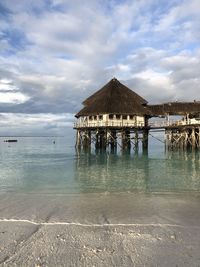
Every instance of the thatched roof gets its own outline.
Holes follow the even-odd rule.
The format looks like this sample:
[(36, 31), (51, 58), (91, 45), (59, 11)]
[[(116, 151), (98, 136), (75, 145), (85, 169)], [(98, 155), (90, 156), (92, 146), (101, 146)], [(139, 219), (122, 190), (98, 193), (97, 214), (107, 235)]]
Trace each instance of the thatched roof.
[(200, 102), (198, 101), (196, 102), (174, 102), (162, 104), (156, 105), (148, 105), (148, 107), (150, 110), (152, 114), (152, 116), (167, 115), (165, 114), (174, 115), (180, 115), (193, 114), (200, 113)]
[(98, 91), (84, 101), (83, 103), (85, 107), (75, 115), (76, 117), (92, 115), (103, 114), (126, 114), (145, 115), (150, 113), (147, 107), (146, 108), (147, 101), (127, 87), (119, 82), (116, 78), (114, 78), (110, 81), (103, 87)]

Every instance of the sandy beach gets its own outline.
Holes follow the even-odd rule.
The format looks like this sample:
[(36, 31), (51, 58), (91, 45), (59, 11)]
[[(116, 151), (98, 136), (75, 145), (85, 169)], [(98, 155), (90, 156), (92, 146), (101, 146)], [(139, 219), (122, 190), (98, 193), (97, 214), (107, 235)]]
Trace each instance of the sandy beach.
[(0, 195), (0, 266), (108, 266), (200, 266), (199, 248), (200, 244), (200, 217), (199, 210), (200, 198), (199, 194), (152, 194), (118, 193), (64, 195), (38, 194), (17, 194), (7, 193)]

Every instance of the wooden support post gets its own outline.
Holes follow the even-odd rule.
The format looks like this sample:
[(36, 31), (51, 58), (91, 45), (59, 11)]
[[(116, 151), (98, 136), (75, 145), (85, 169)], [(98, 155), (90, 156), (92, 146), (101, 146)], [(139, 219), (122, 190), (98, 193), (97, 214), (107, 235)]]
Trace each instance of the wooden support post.
[(121, 143), (122, 149), (125, 149), (126, 147), (126, 139), (125, 132), (126, 131), (122, 130), (121, 135)]
[(184, 149), (187, 149), (188, 145), (188, 131), (186, 130), (184, 130)]
[(130, 136), (130, 131), (128, 130), (122, 130), (121, 134), (122, 142), (122, 149), (126, 149), (124, 150), (130, 149), (131, 145)]
[(168, 133), (166, 129), (165, 130), (165, 151), (167, 149), (168, 145)]
[(169, 146), (168, 146), (170, 150), (172, 147), (172, 131), (170, 129), (169, 133), (169, 137), (168, 142), (169, 140)]
[(183, 150), (184, 144), (184, 132), (181, 130), (179, 134), (180, 134), (180, 140), (179, 145), (182, 150)]
[(200, 126), (198, 129), (198, 148), (200, 148)]
[(81, 142), (80, 137), (80, 133), (78, 129), (76, 132), (76, 142), (75, 147), (78, 148), (81, 146), (81, 143), (80, 140)]
[(113, 151), (117, 148), (116, 135), (116, 131), (111, 131), (110, 134), (109, 138), (110, 136), (110, 142), (111, 150)]
[(130, 133), (130, 130), (126, 130), (125, 134), (126, 142), (127, 149), (130, 149), (131, 147)]
[(88, 139), (88, 148), (92, 147), (91, 146), (91, 131), (89, 129), (87, 133)]
[(172, 142), (171, 141), (172, 145), (173, 150), (174, 149), (176, 145), (175, 138), (176, 140), (175, 136), (176, 136), (173, 130), (172, 132), (172, 136), (171, 134), (172, 140), (171, 138)]
[(186, 113), (186, 124), (189, 124), (189, 115), (190, 114)]
[(99, 148), (102, 149), (106, 149), (107, 141), (107, 135), (106, 131), (101, 131), (99, 135), (100, 139)]
[(195, 130), (196, 129), (192, 128), (191, 139), (192, 145), (192, 149), (195, 149), (196, 145), (196, 141), (195, 138), (196, 140), (195, 134)]
[(103, 136), (103, 149), (106, 149), (108, 142), (107, 130), (105, 130)]
[(138, 152), (139, 146), (138, 139), (139, 135), (138, 137), (138, 131), (139, 130), (135, 129), (135, 137), (134, 135), (135, 143), (135, 151)]
[(83, 134), (83, 139), (82, 144), (83, 142), (83, 148), (86, 149), (88, 148), (88, 140), (87, 131), (84, 131)]
[(114, 139), (114, 148), (117, 149), (117, 143), (118, 145), (117, 138), (117, 134), (115, 130), (114, 132), (113, 130), (112, 135)]
[(166, 133), (165, 131), (166, 137), (166, 142), (165, 140), (166, 147), (168, 150), (173, 149), (176, 145), (177, 138), (177, 134), (175, 133), (170, 129), (166, 129)]
[(169, 122), (170, 122), (169, 118), (169, 114), (166, 115), (167, 119), (167, 124), (169, 127)]
[(167, 129), (165, 129), (165, 150), (167, 150), (169, 146), (169, 133)]
[(145, 128), (143, 131), (143, 151), (147, 151), (148, 149), (148, 138), (149, 130)]
[(100, 140), (99, 141), (99, 148), (102, 149), (103, 145), (103, 132), (101, 131), (99, 135)]
[(192, 133), (191, 129), (189, 129), (187, 130), (188, 134), (188, 138), (187, 147), (188, 149), (192, 147)]
[(95, 147), (97, 149), (101, 148), (100, 147), (100, 138), (98, 130), (96, 133)]
[(198, 128), (195, 128), (195, 147), (198, 148)]

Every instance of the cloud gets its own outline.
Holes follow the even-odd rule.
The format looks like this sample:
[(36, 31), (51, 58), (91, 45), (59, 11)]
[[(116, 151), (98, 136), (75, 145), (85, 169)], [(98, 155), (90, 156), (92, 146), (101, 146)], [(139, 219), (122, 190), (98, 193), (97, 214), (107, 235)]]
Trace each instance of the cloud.
[(199, 61), (200, 55), (199, 44), (200, 34), (200, 19), (199, 15), (200, 5), (199, 0), (174, 0), (170, 1), (146, 0), (137, 1), (123, 0), (118, 1), (90, 0), (83, 2), (79, 0), (71, 1), (54, 0), (22, 1), (2, 0), (0, 10), (0, 112), (34, 114), (52, 113), (57, 114), (69, 113), (74, 114), (81, 108), (81, 102), (88, 96), (107, 82), (114, 76), (119, 79), (152, 103), (169, 101), (174, 99), (183, 100), (192, 100), (198, 96), (200, 65)]
[(28, 99), (29, 98), (21, 93), (17, 92), (16, 93), (8, 92), (4, 93), (0, 92), (0, 103), (13, 103), (18, 104), (26, 102)]
[(6, 79), (1, 79), (0, 82), (0, 103), (19, 104), (23, 103), (29, 100), (29, 97), (26, 95), (18, 91), (20, 90), (13, 84), (12, 80)]
[(11, 91), (18, 90), (18, 89), (14, 84), (13, 86), (12, 80), (6, 79), (1, 79), (0, 82), (0, 91)]
[(54, 135), (58, 136), (66, 134), (73, 126), (73, 115), (65, 113), (61, 114), (49, 114), (51, 113), (43, 114), (26, 114), (26, 115), (19, 113), (0, 113), (1, 125), (0, 123), (1, 136), (5, 135), (28, 135), (28, 136), (36, 134), (37, 135), (45, 135), (47, 136)]

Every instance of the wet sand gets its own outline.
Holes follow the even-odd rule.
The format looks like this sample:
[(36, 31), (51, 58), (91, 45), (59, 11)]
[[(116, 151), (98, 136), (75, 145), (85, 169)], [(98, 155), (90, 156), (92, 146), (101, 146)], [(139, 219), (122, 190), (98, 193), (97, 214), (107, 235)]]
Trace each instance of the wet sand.
[(7, 193), (0, 195), (0, 266), (121, 266), (200, 266), (200, 214), (199, 210), (200, 204), (200, 194), (144, 194), (130, 193), (59, 195), (43, 194), (17, 194)]

